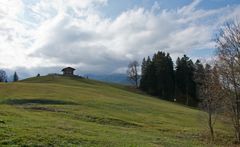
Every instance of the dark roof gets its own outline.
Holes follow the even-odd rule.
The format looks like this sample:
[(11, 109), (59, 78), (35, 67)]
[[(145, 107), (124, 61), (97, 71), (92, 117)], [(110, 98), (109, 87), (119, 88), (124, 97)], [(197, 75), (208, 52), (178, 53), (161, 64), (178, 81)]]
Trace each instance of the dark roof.
[(64, 71), (68, 69), (73, 70), (77, 70), (71, 67), (67, 67), (61, 70)]

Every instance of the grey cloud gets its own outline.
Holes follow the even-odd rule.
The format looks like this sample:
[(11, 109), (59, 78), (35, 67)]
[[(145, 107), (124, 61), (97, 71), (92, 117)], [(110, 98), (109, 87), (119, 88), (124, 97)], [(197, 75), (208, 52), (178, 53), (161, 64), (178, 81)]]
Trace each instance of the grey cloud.
[[(193, 3), (178, 10), (174, 11), (161, 10), (153, 13), (152, 10), (146, 10), (142, 8), (135, 9), (124, 12), (114, 20), (109, 21), (104, 18), (99, 18), (101, 22), (98, 22), (94, 25), (87, 21), (88, 17), (77, 20), (73, 17), (69, 15), (65, 15), (51, 30), (52, 37), (35, 52), (31, 55), (42, 58), (53, 58), (56, 62), (71, 64), (81, 64), (91, 66), (91, 65), (98, 66), (99, 70), (106, 71), (110, 69), (115, 71), (126, 66), (129, 61), (135, 59), (140, 60), (144, 57), (153, 53), (157, 50), (162, 50), (175, 54), (182, 54), (191, 49), (199, 49), (208, 47), (212, 47), (211, 39), (214, 28), (212, 25), (217, 22), (206, 23), (196, 18), (208, 20), (211, 17), (218, 16), (226, 9), (212, 10), (207, 11), (201, 10), (196, 10), (196, 5), (201, 1), (194, 1)], [(73, 21), (81, 25), (72, 24)], [(103, 29), (98, 30), (99, 27)]]

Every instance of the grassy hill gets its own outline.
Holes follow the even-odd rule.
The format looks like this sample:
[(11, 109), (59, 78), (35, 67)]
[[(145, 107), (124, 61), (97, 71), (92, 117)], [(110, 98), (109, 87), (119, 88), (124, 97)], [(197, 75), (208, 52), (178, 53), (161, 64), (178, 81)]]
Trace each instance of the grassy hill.
[[(7, 83), (0, 84), (0, 145), (19, 145), (56, 146), (60, 145), (65, 146), (119, 146), (206, 146), (206, 136), (207, 127), (204, 113), (200, 111), (190, 108), (144, 95), (129, 91), (126, 87), (89, 80), (83, 79), (58, 76), (46, 76), (44, 77), (33, 78), (14, 83)], [(230, 143), (231, 135), (228, 128), (230, 128), (229, 124), (222, 121), (216, 123), (218, 139), (217, 146), (223, 146)]]

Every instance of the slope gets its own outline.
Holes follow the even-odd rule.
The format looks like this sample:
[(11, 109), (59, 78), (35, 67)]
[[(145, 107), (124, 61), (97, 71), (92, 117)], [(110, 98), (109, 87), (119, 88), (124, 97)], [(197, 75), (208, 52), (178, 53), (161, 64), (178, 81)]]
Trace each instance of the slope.
[[(126, 88), (120, 85), (108, 84), (101, 82), (73, 77), (53, 76), (46, 76), (44, 77), (33, 78), (14, 83), (0, 84), (0, 145), (19, 145), (56, 146), (112, 146), (205, 146), (205, 138), (203, 135), (207, 129), (205, 117), (206, 114), (197, 110), (136, 93), (126, 90)], [(217, 134), (221, 137), (217, 145), (226, 145), (231, 137), (228, 124), (221, 122), (217, 122)]]

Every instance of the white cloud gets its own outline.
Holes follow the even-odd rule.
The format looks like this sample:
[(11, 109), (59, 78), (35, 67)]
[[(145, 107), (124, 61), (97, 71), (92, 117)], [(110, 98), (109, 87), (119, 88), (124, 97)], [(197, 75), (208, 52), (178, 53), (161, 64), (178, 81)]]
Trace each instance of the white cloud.
[(138, 59), (140, 62), (142, 58), (152, 54), (158, 50), (163, 50), (171, 53), (175, 57), (184, 53), (190, 50), (196, 50), (215, 47), (212, 39), (215, 30), (226, 20), (240, 15), (240, 6), (230, 6), (217, 9), (208, 10), (198, 9), (197, 6), (201, 1), (195, 0), (190, 4), (178, 9), (166, 10), (159, 7), (158, 3), (153, 4), (152, 9), (138, 8), (131, 9), (122, 13), (114, 19), (104, 17), (104, 14), (97, 9), (100, 7), (107, 7), (107, 0), (81, 0), (81, 4), (78, 0), (51, 0), (53, 1), (43, 0), (31, 3), (24, 3), (20, 0), (13, 0), (0, 6), (0, 44), (1, 57), (0, 66), (13, 69), (17, 67), (38, 68), (46, 68), (70, 65), (77, 67), (86, 72), (118, 72), (122, 71), (130, 60)]

